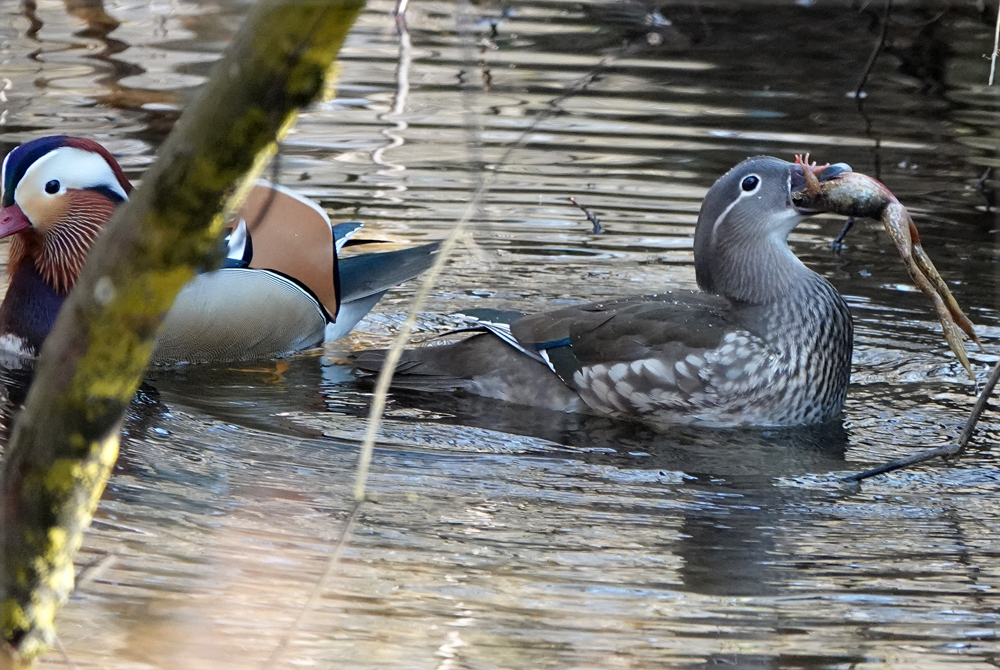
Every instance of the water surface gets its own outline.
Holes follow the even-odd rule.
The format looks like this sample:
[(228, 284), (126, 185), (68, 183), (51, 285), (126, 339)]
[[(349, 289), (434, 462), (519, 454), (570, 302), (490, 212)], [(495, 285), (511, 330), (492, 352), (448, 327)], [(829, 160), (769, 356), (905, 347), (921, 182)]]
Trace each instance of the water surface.
[[(988, 411), (969, 453), (955, 466), (935, 463), (849, 488), (836, 481), (845, 473), (954, 439), (974, 400), (975, 387), (945, 346), (933, 314), (878, 227), (863, 222), (836, 254), (827, 245), (843, 223), (832, 216), (805, 222), (792, 236), (793, 251), (845, 293), (857, 323), (853, 383), (841, 423), (807, 430), (674, 429), (518, 408), (476, 398), (395, 396), (369, 481), (369, 492), (339, 562), (272, 667), (415, 668), (866, 668), (995, 668), (998, 661), (997, 419)], [(884, 181), (915, 214), (926, 247), (993, 352), (998, 345), (995, 177), (976, 187), (987, 167), (1000, 168), (1000, 88), (986, 86), (993, 20), (968, 3), (896, 3), (885, 49), (875, 63), (861, 99), (851, 96), (879, 36), (881, 5), (860, 11), (847, 2), (672, 3), (661, 11), (671, 26), (643, 24), (647, 9), (593, 3), (517, 1), (466, 6), (424, 1), (409, 8), (409, 48), (401, 46), (386, 2), (371, 2), (347, 43), (337, 97), (306, 112), (282, 149), (281, 180), (318, 200), (336, 219), (364, 219), (369, 237), (413, 244), (443, 237), (486, 170), (495, 175), (472, 237), (440, 282), (421, 321), (424, 340), (447, 325), (432, 314), (476, 306), (532, 310), (667, 287), (695, 288), (690, 240), (701, 197), (716, 177), (748, 155), (810, 152), (821, 161), (843, 161)], [(388, 342), (413, 291), (409, 285), (387, 297), (351, 340), (283, 362), (156, 372), (130, 414), (121, 458), (80, 555), (79, 588), (58, 619), (61, 644), (77, 668), (264, 668), (313, 593), (351, 509), (352, 480), (368, 397), (338, 361), (344, 350)], [(251, 2), (45, 2), (0, 6), (0, 151), (53, 132), (90, 136), (106, 144), (137, 179), (238, 25)], [(607, 231), (597, 236), (568, 195), (593, 210)], [(973, 354), (980, 376), (996, 356)], [(502, 162), (508, 147), (528, 130), (524, 145)], [(54, 651), (42, 666), (66, 666)]]

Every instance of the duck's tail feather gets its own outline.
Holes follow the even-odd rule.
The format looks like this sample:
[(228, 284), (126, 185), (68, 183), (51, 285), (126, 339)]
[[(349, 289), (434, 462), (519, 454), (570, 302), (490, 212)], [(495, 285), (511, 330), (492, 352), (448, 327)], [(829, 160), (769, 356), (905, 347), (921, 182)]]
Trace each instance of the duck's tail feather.
[[(483, 333), (448, 345), (423, 347), (404, 351), (396, 368), (392, 386), (397, 389), (425, 392), (446, 392), (461, 390), (510, 402), (558, 410), (575, 409), (580, 405), (579, 396), (549, 371), (545, 365), (527, 356), (490, 333)], [(373, 375), (381, 369), (387, 354), (386, 349), (360, 352), (351, 356), (356, 370), (364, 374)]]
[(340, 280), (341, 302), (346, 303), (382, 293), (399, 284), (415, 277), (430, 267), (434, 260), (434, 255), (440, 246), (439, 242), (396, 251), (358, 255), (338, 259)]
[(352, 331), (357, 324), (366, 316), (386, 292), (383, 291), (342, 302), (335, 320), (327, 323), (324, 337), (324, 341), (333, 341), (345, 336)]
[[(457, 374), (454, 363), (448, 361), (455, 353), (451, 346), (432, 346), (405, 350), (396, 366), (392, 385), (394, 389), (424, 392), (451, 392), (465, 387), (469, 381)], [(385, 363), (388, 353), (387, 349), (358, 352), (349, 356), (355, 368), (359, 372), (362, 383), (373, 382)]]

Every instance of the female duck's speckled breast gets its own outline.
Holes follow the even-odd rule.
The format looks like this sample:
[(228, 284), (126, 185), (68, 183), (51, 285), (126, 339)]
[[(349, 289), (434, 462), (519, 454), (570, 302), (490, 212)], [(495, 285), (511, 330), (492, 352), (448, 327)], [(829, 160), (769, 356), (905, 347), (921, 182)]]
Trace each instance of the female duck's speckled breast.
[(835, 288), (820, 276), (813, 274), (788, 298), (765, 306), (748, 305), (736, 311), (737, 318), (747, 329), (727, 331), (718, 347), (691, 353), (672, 364), (657, 357), (610, 365), (600, 364), (583, 367), (573, 378), (581, 397), (593, 410), (621, 416), (639, 413), (651, 419), (672, 423), (703, 423), (713, 425), (786, 425), (819, 423), (837, 416), (845, 399), (849, 381), (853, 334), (853, 326), (848, 307)]

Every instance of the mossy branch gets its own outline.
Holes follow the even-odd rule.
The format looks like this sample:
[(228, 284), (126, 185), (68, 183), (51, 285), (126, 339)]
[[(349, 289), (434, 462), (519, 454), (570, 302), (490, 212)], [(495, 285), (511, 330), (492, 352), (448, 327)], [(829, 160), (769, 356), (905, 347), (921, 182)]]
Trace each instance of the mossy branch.
[(335, 57), (364, 0), (262, 0), (227, 50), (195, 103), (184, 113), (131, 200), (119, 210), (92, 251), (80, 280), (65, 304), (37, 362), (35, 379), (4, 455), (0, 480), (0, 629), (7, 653), (0, 652), (0, 665), (33, 661), (54, 639), (54, 614), (73, 588), (73, 560), (117, 456), (119, 431), (125, 410), (146, 369), (158, 327), (180, 288), (201, 269), (215, 266), (220, 260), (219, 238), (227, 212), (233, 211), (295, 117), (297, 110), (322, 95)]

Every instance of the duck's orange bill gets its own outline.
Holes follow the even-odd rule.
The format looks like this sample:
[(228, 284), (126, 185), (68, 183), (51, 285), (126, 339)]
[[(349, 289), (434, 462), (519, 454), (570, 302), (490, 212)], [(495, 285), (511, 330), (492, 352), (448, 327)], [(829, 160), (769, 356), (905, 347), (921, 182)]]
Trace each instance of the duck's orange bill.
[(30, 228), (31, 224), (18, 205), (14, 204), (0, 209), (0, 238), (4, 238), (21, 231)]

